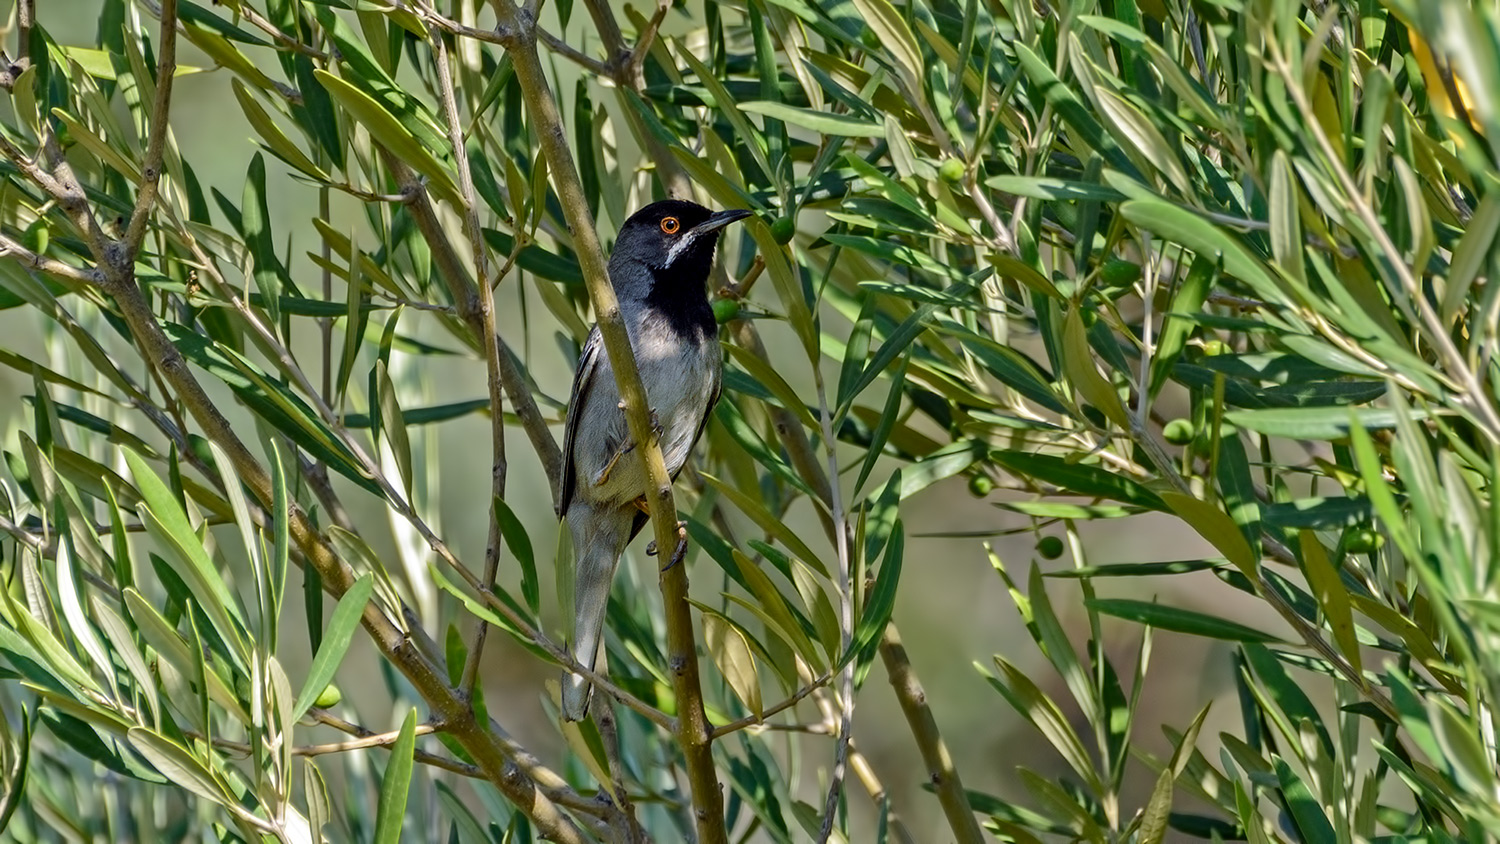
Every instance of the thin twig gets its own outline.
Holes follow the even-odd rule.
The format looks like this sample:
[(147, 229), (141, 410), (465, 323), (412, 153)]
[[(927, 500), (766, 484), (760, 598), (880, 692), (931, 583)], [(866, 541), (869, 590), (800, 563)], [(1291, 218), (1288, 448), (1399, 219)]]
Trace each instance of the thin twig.
[[(657, 176), (668, 196), (687, 198), (692, 197), (692, 184), (684, 168), (657, 134), (646, 127), (634, 108), (624, 101), (624, 90), (640, 93), (644, 83), (643, 75), (637, 72), (633, 54), (627, 45), (609, 3), (598, 0), (584, 0), (609, 57), (606, 63), (608, 72), (603, 75), (613, 80), (620, 93), (622, 109), (635, 137), (642, 139), (648, 156), (656, 166)], [(715, 265), (716, 276), (723, 273), (722, 265)]]
[[(359, 726), (353, 734), (362, 736), (348, 741), (294, 746), (291, 755), (309, 757), (369, 748), (388, 748), (399, 739), (401, 732), (373, 733)], [(484, 773), (475, 766), (417, 748), (412, 755), (415, 761), (471, 778), (484, 779)], [(212, 742), (217, 749), (248, 755), (253, 749), (250, 743), (215, 737)], [(437, 729), (430, 724), (418, 724), (414, 733), (419, 736), (436, 733)], [(187, 736), (201, 741), (205, 737), (193, 731), (185, 731)]]
[(103, 278), (99, 270), (76, 267), (55, 259), (30, 251), (18, 242), (0, 234), (0, 258), (11, 258), (29, 269), (45, 273), (62, 279), (91, 285), (95, 285)]
[(612, 704), (601, 695), (593, 695), (589, 703), (589, 708), (600, 735), (600, 740), (605, 752), (610, 780), (610, 788), (599, 793), (602, 799), (608, 792), (620, 811), (625, 827), (615, 831), (621, 840), (633, 844), (650, 840), (640, 826), (635, 814), (634, 807), (626, 786), (625, 770), (620, 757), (618, 726)]
[(657, 0), (655, 11), (642, 32), (638, 35), (636, 43), (630, 52), (623, 71), (631, 81), (632, 86), (637, 88), (644, 83), (643, 69), (646, 57), (650, 50), (657, 35), (659, 28), (672, 5), (671, 0)]
[(166, 142), (169, 133), (171, 97), (176, 68), (175, 56), (177, 33), (177, 0), (162, 0), (160, 16), (161, 31), (155, 95), (150, 121), (150, 129), (141, 171), (141, 181), (136, 202), (122, 241), (127, 251), (126, 260), (133, 261), (138, 252), (159, 190)]
[[(818, 689), (826, 685), (832, 677), (831, 673), (826, 672), (818, 678), (800, 688), (790, 696), (774, 705), (766, 708), (758, 715), (747, 716), (738, 720), (717, 727), (712, 731), (711, 738), (716, 740), (739, 730), (761, 726), (770, 717), (794, 706)], [(776, 725), (765, 725), (774, 728)]]
[[(502, 539), (499, 518), (493, 502), (504, 499), (508, 467), (505, 446), (501, 357), (496, 331), (493, 292), (486, 280), (488, 273), (488, 255), (481, 230), (473, 180), (464, 146), (447, 47), (441, 34), (434, 33), (432, 41), (439, 93), (459, 180), (464, 226), (469, 240), (477, 283), (464, 292), (460, 312), (476, 333), (485, 357), (490, 406), (492, 463), (488, 534), (482, 583), (488, 588), (492, 588), (497, 575)], [(459, 693), (472, 699), (489, 626), (480, 618), (462, 671)]]
[(590, 73), (597, 76), (606, 78), (610, 76), (610, 70), (604, 63), (585, 54), (568, 44), (561, 39), (538, 26), (537, 31), (538, 40), (546, 46), (550, 51), (571, 61)]
[(280, 45), (289, 51), (301, 54), (321, 62), (329, 61), (328, 54), (292, 36), (278, 28), (248, 4), (242, 3), (235, 8), (235, 13), (242, 19), (263, 31)]
[[(835, 438), (830, 407), (819, 361), (811, 362), (819, 404), (820, 418), (827, 462), (828, 500), (837, 560), (837, 584), (839, 597), (841, 653), (847, 653), (853, 645), (854, 599), (848, 525), (845, 516), (842, 493), (837, 484), (839, 476)], [(855, 661), (849, 660), (841, 672), (838, 693), (840, 712), (833, 770), (830, 778), (818, 840), (819, 844), (827, 841), (832, 833), (847, 766), (848, 751), (853, 729)]]

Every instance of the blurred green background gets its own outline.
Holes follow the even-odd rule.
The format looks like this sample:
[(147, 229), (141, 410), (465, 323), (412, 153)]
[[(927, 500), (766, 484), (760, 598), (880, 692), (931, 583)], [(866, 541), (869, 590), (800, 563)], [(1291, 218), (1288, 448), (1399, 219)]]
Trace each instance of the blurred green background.
[[(1214, 556), (1214, 550), (1180, 520), (1156, 513), (1080, 525), (1082, 559), (1041, 560), (1027, 518), (992, 506), (1007, 493), (977, 501), (958, 476), (921, 493), (902, 507), (910, 542), (895, 617), (966, 787), (1024, 800), (1013, 772), (1019, 764), (1056, 776), (1066, 767), (1043, 737), (1029, 727), (989, 689), (972, 665), (991, 666), (991, 654), (1003, 653), (1029, 670), (1042, 689), (1069, 706), (1064, 684), (1034, 649), (977, 537), (986, 537), (1016, 577), (1036, 561), (1046, 572), (1073, 566)], [(1214, 735), (1239, 723), (1232, 697), (1232, 644), (1159, 632), (1155, 636), (1135, 739), (1151, 753), (1171, 753), (1171, 744), (1152, 728), (1161, 723), (1183, 728), (1205, 702), (1228, 696), (1206, 721), (1201, 746), (1206, 757), (1217, 758)], [(466, 561), (482, 559), (488, 511), (487, 419), (471, 415), (412, 433), (429, 513), (443, 513), (437, 528)], [(204, 187), (237, 199), (257, 144), (220, 71), (182, 75), (176, 87), (172, 127), (184, 158), (193, 161)], [(935, 799), (922, 792), (924, 768), (878, 662), (858, 697), (855, 743), (890, 790), (894, 806), (922, 842), (950, 840)], [(482, 671), (489, 705), (522, 740), (551, 764), (564, 753), (540, 706), (543, 682), (555, 679), (556, 669), (531, 658), (503, 636), (492, 635)], [(543, 393), (561, 402), (567, 395), (572, 365), (554, 340), (555, 323), (534, 297), (522, 304), (524, 285), (508, 279), (497, 291), (501, 333), (521, 354)], [(1184, 608), (1203, 608), (1267, 630), (1279, 630), (1275, 613), (1205, 573), (1158, 580), (1118, 579), (1099, 583), (1101, 596), (1153, 598)], [(286, 166), (267, 157), (270, 208), (280, 237), (290, 235), (291, 273), (306, 290), (315, 290), (317, 271), (303, 253), (319, 243), (310, 223), (317, 212), (317, 189), (284, 177)], [(431, 404), (483, 396), (484, 367), (466, 356), (419, 359), (396, 351), (392, 377)], [(544, 477), (521, 430), (511, 425), (509, 502), (527, 526), (544, 560), (555, 546), (556, 526)], [(397, 727), (400, 714), (383, 710), (379, 661), (366, 638), (359, 635), (338, 681), (362, 723), (377, 730)], [(89, 0), (40, 0), (39, 21), (61, 45), (94, 45), (97, 5)], [(384, 506), (355, 494), (356, 522), (387, 527), (363, 537), (389, 560), (424, 559), (422, 542), (405, 531), (391, 529)], [(63, 346), (40, 332), (29, 309), (0, 310), (0, 331), (9, 346), (65, 369)], [(16, 449), (18, 433), (30, 426), (29, 380), (0, 368), (0, 421), (6, 449)], [(1047, 586), (1078, 650), (1088, 638), (1076, 580), (1053, 580)], [(1141, 635), (1139, 626), (1106, 619), (1106, 646), (1124, 675)], [(640, 540), (629, 551), (628, 575), (654, 589), (654, 570)], [(1141, 768), (1141, 776), (1128, 779), (1123, 804), (1136, 807), (1149, 795), (1155, 776)], [(334, 194), (333, 228), (344, 231), (360, 221), (354, 201)], [(761, 323), (769, 349), (794, 351), (790, 330), (778, 323)], [(409, 313), (402, 329), (441, 346), (446, 336)], [(855, 790), (849, 801), (858, 818), (855, 841), (874, 815), (869, 800)], [(544, 617), (560, 632), (550, 572), (543, 569)], [(800, 741), (810, 762), (824, 763), (830, 742), (817, 737)], [(587, 47), (588, 18), (576, 13), (565, 40)], [(285, 661), (293, 678), (304, 674), (310, 653), (292, 646)], [(210, 62), (189, 44), (181, 44), (178, 64), (205, 67)], [(282, 627), (295, 635), (303, 623), (300, 607), (291, 604)], [(804, 775), (803, 799), (819, 804), (823, 785)], [(717, 594), (714, 577), (699, 577), (693, 589), (706, 600)], [(791, 522), (812, 534), (820, 532), (805, 505)], [(688, 28), (689, 20), (673, 12), (663, 30), (676, 35)], [(306, 329), (299, 340), (310, 353), (317, 337)], [(794, 388), (811, 395), (811, 382), (792, 377)], [(456, 218), (447, 218), (455, 243), (462, 239)], [(501, 572), (502, 583), (519, 580), (512, 567)], [(640, 153), (626, 145), (619, 152), (624, 162)], [(1019, 348), (1036, 347), (1035, 338), (1017, 337)], [(532, 331), (521, 333), (523, 306)], [(635, 192), (632, 208), (650, 199)], [(618, 221), (603, 219), (605, 235)], [(1173, 407), (1170, 391), (1161, 406)]]

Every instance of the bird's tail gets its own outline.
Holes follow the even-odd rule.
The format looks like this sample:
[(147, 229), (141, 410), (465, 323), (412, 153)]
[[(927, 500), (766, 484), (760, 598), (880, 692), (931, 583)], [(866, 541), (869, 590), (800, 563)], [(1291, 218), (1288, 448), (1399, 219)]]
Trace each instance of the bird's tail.
[[(628, 514), (622, 518), (585, 507), (570, 508), (568, 520), (574, 539), (575, 573), (574, 624), (571, 651), (575, 661), (593, 670), (603, 633), (609, 595), (615, 570), (627, 538), (631, 520)], [(592, 684), (581, 675), (565, 672), (562, 681), (562, 714), (568, 721), (579, 721), (586, 717)]]

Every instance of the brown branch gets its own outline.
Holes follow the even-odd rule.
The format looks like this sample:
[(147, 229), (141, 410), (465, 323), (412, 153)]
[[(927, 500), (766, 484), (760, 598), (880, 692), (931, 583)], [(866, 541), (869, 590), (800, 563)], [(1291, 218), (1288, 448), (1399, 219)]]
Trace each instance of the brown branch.
[(891, 684), (928, 770), (929, 781), (933, 784), (950, 827), (960, 844), (982, 844), (985, 840), (973, 811), (969, 805), (959, 776), (935, 722), (923, 688), (913, 672), (906, 652), (894, 625), (888, 625), (879, 649)]
[[(420, 181), (409, 167), (382, 150), (383, 159), (397, 181), (410, 198), (408, 206), (419, 231), (430, 246), (440, 276), (448, 286), (462, 314), (468, 312), (468, 320), (477, 317), (479, 292), (467, 269), (447, 239), (430, 197)], [(548, 476), (554, 502), (560, 485), (562, 454), (521, 373), (504, 354), (498, 354), (497, 361), (501, 383)], [(481, 334), (477, 339), (484, 342)]]
[[(508, 467), (505, 446), (501, 355), (496, 331), (493, 292), (487, 281), (488, 259), (477, 210), (476, 194), (464, 145), (456, 102), (447, 46), (442, 35), (435, 32), (432, 41), (439, 93), (459, 180), (464, 226), (471, 247), (477, 284), (469, 285), (463, 296), (454, 299), (461, 303), (460, 314), (471, 326), (484, 353), (490, 406), (492, 461), (491, 484), (491, 505), (488, 516), (488, 534), (482, 583), (490, 589), (497, 576), (502, 537), (494, 502), (504, 498)], [(480, 618), (461, 674), (460, 695), (472, 698), (489, 626)]]
[(176, 66), (175, 58), (177, 31), (177, 0), (162, 0), (160, 14), (161, 32), (154, 103), (151, 115), (149, 134), (141, 171), (141, 181), (136, 203), (122, 241), (126, 250), (125, 260), (133, 261), (139, 250), (152, 209), (159, 191), (162, 167), (169, 126), (170, 105)]
[[(606, 354), (611, 362), (632, 438), (644, 447), (638, 448), (650, 484), (646, 496), (658, 548), (665, 559), (680, 543), (672, 483), (652, 429), (649, 404), (586, 201), (561, 118), (540, 61), (532, 17), (507, 0), (498, 6), (498, 16), (514, 34), (506, 44), (536, 132), (569, 227), (594, 309)], [(704, 711), (693, 623), (687, 597), (686, 565), (670, 565), (660, 576), (666, 619), (669, 667), (680, 713), (676, 722), (676, 741), (684, 757), (692, 796), (694, 817), (700, 844), (727, 844), (722, 795), (711, 751), (709, 725)], [(599, 4), (590, 1), (591, 12)]]
[(11, 258), (26, 268), (78, 283), (95, 285), (103, 278), (99, 270), (76, 267), (55, 259), (30, 251), (18, 242), (0, 234), (0, 258)]
[(17, 64), (23, 66), (29, 63), (30, 34), (36, 20), (35, 13), (35, 0), (19, 0), (18, 13), (18, 37)]
[(610, 69), (605, 63), (591, 57), (574, 48), (558, 37), (537, 26), (537, 38), (552, 52), (558, 54), (578, 65), (595, 76), (610, 77)]
[(660, 26), (671, 7), (671, 0), (657, 0), (655, 11), (642, 32), (638, 35), (635, 47), (630, 52), (622, 71), (631, 81), (631, 86), (639, 89), (644, 83), (643, 68), (646, 56), (649, 52), (656, 37)]
[[(295, 746), (291, 751), (294, 756), (309, 757), (369, 748), (388, 748), (398, 740), (401, 734), (399, 730), (378, 734), (356, 725), (348, 725), (355, 729), (345, 731), (361, 737), (349, 741)], [(484, 778), (484, 774), (478, 767), (416, 748), (413, 753), (415, 761), (471, 778)], [(250, 754), (253, 749), (250, 743), (215, 737), (211, 743), (218, 749), (246, 755)], [(415, 735), (428, 735), (438, 731), (430, 724), (420, 724), (415, 727)], [(202, 741), (205, 737), (193, 731), (185, 731), (186, 736)]]

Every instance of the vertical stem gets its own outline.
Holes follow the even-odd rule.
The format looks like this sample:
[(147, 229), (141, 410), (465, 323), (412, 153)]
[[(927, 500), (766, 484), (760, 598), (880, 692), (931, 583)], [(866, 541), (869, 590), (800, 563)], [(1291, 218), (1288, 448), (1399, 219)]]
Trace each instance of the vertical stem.
[(27, 65), (29, 58), (29, 49), (30, 33), (35, 23), (35, 15), (34, 0), (20, 0), (18, 11), (18, 44), (16, 65), (23, 67)]
[(148, 138), (141, 173), (141, 183), (136, 202), (123, 239), (129, 259), (133, 259), (141, 244), (149, 217), (159, 191), (163, 160), (168, 132), (171, 97), (176, 68), (175, 53), (177, 30), (177, 0), (162, 0), (160, 15), (161, 30), (155, 95)]
[[(648, 402), (578, 174), (557, 107), (537, 53), (534, 18), (508, 1), (498, 9), (502, 24), (508, 31), (506, 45), (525, 99), (530, 120), (548, 164), (596, 314), (600, 335), (615, 375), (632, 439), (643, 446), (638, 448), (649, 482), (646, 497), (660, 554), (665, 558), (686, 539), (679, 538), (672, 484), (652, 430)], [(711, 753), (709, 725), (704, 711), (685, 564), (669, 566), (660, 576), (666, 618), (669, 668), (679, 708), (675, 738), (684, 758), (691, 791), (694, 818), (700, 844), (727, 844), (722, 795)]]
[(967, 801), (961, 781), (927, 703), (925, 692), (911, 667), (896, 627), (892, 624), (887, 627), (881, 642), (880, 651), (891, 683), (928, 770), (929, 780), (934, 786), (946, 818), (959, 844), (983, 844), (984, 838), (974, 814)]
[[(853, 628), (853, 589), (848, 530), (841, 493), (837, 481), (839, 477), (832, 417), (818, 359), (811, 361), (819, 402), (820, 418), (827, 462), (827, 492), (832, 521), (838, 568), (841, 652), (847, 653), (852, 646)], [(854, 701), (854, 661), (850, 660), (840, 674), (837, 694), (840, 707), (839, 731), (836, 740), (834, 766), (824, 806), (824, 814), (818, 842), (826, 842), (831, 834), (848, 761), (849, 746), (852, 736)]]
[[(494, 499), (503, 499), (508, 471), (504, 434), (503, 393), (500, 352), (495, 323), (493, 292), (488, 281), (487, 249), (483, 241), (471, 171), (465, 150), (456, 102), (445, 34), (434, 28), (432, 40), (440, 96), (459, 178), (464, 226), (472, 251), (476, 281), (467, 292), (461, 310), (475, 332), (484, 351), (491, 413), (492, 476), (488, 534), (482, 583), (487, 590), (493, 585), (497, 575), (502, 537), (498, 515), (494, 508)], [(480, 618), (461, 676), (460, 694), (467, 698), (472, 696), (488, 630), (488, 624)]]

